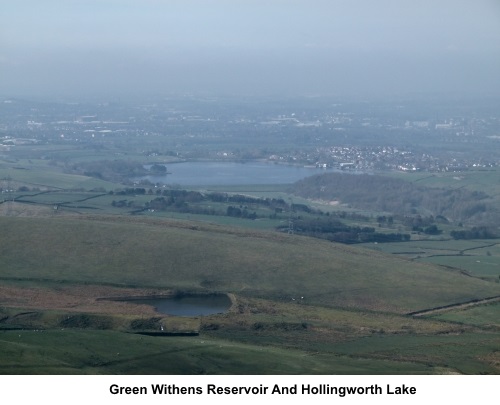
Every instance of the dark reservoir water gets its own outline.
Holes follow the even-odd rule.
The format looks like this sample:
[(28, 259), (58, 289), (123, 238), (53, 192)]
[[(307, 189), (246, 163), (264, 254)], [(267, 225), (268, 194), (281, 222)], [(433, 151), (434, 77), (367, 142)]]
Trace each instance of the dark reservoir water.
[(177, 316), (190, 316), (209, 315), (227, 312), (231, 305), (231, 301), (227, 295), (221, 294), (215, 294), (211, 295), (189, 295), (177, 297), (166, 298), (134, 299), (134, 303), (153, 306), (158, 312), (165, 314)]
[(145, 179), (153, 183), (188, 186), (242, 185), (265, 184), (289, 184), (309, 176), (336, 170), (334, 169), (323, 169), (311, 167), (301, 167), (261, 162), (248, 162), (244, 163), (230, 162), (183, 162), (166, 165), (168, 174), (164, 176), (150, 175), (138, 178), (137, 180)]

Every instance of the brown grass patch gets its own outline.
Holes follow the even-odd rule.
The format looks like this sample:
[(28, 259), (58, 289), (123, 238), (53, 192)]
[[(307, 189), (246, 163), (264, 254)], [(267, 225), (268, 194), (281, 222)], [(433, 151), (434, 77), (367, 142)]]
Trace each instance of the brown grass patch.
[(142, 289), (120, 288), (97, 285), (69, 286), (52, 288), (44, 287), (20, 287), (0, 285), (0, 305), (5, 307), (44, 310), (61, 310), (71, 312), (79, 312), (121, 315), (155, 315), (156, 311), (150, 306), (137, 304), (132, 301), (114, 301), (108, 299), (128, 297), (169, 296), (172, 292), (167, 290), (153, 289)]

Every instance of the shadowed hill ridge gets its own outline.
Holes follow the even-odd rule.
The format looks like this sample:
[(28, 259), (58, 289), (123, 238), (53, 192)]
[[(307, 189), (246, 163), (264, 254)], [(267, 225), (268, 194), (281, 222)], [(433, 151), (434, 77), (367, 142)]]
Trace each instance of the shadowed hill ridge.
[(413, 183), (400, 179), (379, 175), (334, 173), (326, 173), (308, 177), (295, 183), (291, 188), (291, 192), (302, 197), (329, 200), (337, 200), (361, 209), (365, 209), (389, 212), (400, 215), (408, 215), (420, 212), (443, 216), (452, 220), (491, 225), (500, 223), (500, 215), (494, 204), (494, 200), (484, 192), (469, 190), (461, 187), (452, 189), (429, 187)]

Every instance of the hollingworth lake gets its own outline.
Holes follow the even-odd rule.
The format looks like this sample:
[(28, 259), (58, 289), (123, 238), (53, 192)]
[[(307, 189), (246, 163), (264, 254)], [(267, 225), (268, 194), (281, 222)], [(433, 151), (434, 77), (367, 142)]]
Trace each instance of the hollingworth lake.
[[(254, 161), (242, 163), (238, 162), (211, 162), (191, 162), (173, 163), (166, 165), (167, 171), (167, 175), (149, 175), (138, 178), (135, 180), (147, 180), (153, 183), (165, 184), (169, 185), (192, 186), (235, 185), (270, 184), (289, 184), (310, 176), (327, 172), (338, 171), (338, 169), (309, 167), (297, 166)], [(146, 168), (152, 167), (147, 165)]]

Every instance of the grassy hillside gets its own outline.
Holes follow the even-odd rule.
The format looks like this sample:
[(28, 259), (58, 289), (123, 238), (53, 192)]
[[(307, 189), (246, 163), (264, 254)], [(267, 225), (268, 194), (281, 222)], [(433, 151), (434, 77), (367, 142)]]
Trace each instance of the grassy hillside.
[(305, 372), (309, 374), (390, 374), (423, 374), (440, 371), (427, 365), (383, 359), (375, 360), (362, 358), (353, 360), (350, 356), (341, 356), (329, 353), (311, 355), (301, 350), (239, 343), (204, 337), (181, 338), (177, 337), (159, 338), (121, 333), (112, 331), (84, 331), (67, 329), (63, 331), (7, 331), (0, 335), (2, 358), (0, 362), (0, 374), (150, 374), (154, 375), (209, 374), (301, 374)]
[(1, 181), (0, 186), (7, 188), (7, 178), (11, 186), (15, 189), (20, 185), (52, 189), (84, 189), (103, 188), (112, 189), (118, 186), (114, 183), (82, 175), (63, 173), (56, 169), (48, 167), (46, 164), (25, 164), (15, 168), (10, 168), (0, 165), (0, 177)]
[(470, 277), (429, 264), (416, 263), (377, 252), (291, 235), (235, 229), (200, 223), (125, 217), (0, 218), (0, 259), (1, 279), (46, 280), (141, 287), (156, 287), (176, 289), (229, 292), (244, 296), (286, 301), (302, 297), (304, 304), (374, 310), (398, 313), (406, 313), (500, 294), (500, 285)]

